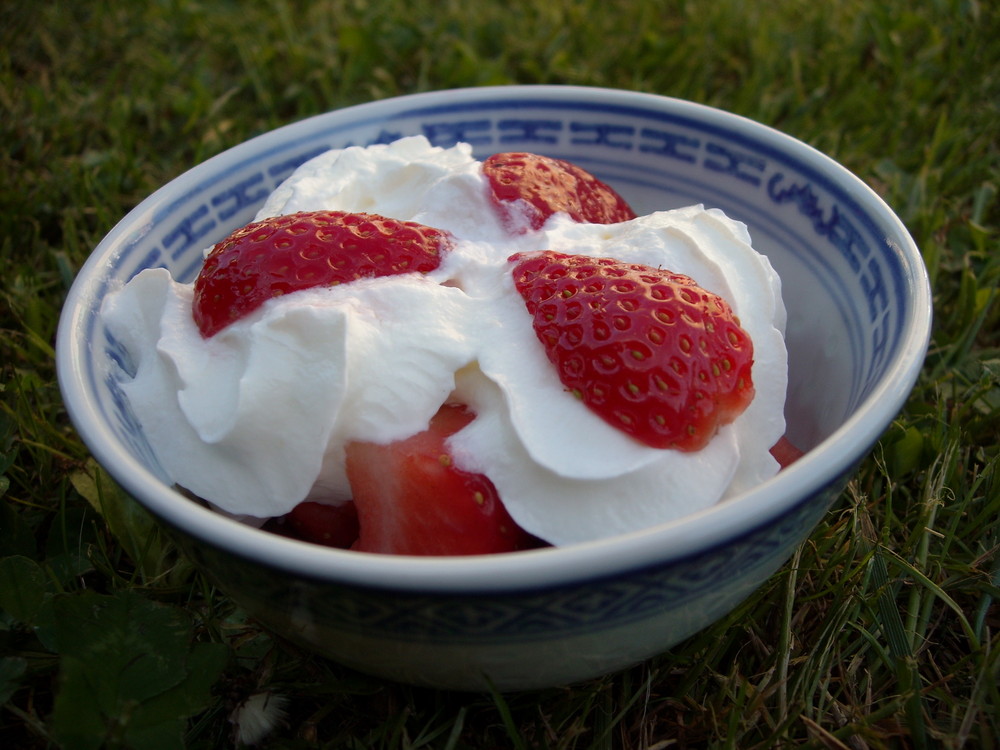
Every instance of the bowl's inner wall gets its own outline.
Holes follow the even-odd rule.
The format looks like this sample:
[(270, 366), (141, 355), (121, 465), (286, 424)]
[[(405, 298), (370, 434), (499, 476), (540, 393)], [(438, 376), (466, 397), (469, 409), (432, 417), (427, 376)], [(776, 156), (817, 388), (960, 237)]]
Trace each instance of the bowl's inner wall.
[(106, 290), (148, 267), (166, 267), (181, 281), (192, 281), (201, 266), (202, 252), (234, 228), (250, 221), (265, 197), (303, 161), (329, 148), (391, 141), (404, 135), (423, 134), (439, 146), (468, 141), (480, 158), (497, 151), (533, 151), (574, 161), (616, 186), (640, 213), (698, 203), (717, 208), (747, 224), (757, 249), (767, 255), (780, 275), (789, 319), (787, 337), (790, 359), (790, 385), (786, 411), (790, 436), (806, 449), (829, 435), (858, 407), (884, 373), (900, 343), (905, 313), (905, 273), (888, 229), (855, 200), (849, 189), (816, 168), (816, 156), (739, 120), (729, 125), (710, 113), (674, 112), (667, 107), (616, 107), (589, 101), (543, 101), (509, 98), (398, 111), (389, 115), (345, 117), (345, 111), (311, 119), (239, 146), (183, 176), (179, 193), (170, 186), (145, 203), (145, 216), (105, 249), (104, 277), (96, 283), (79, 342), (99, 342), (82, 355), (89, 386), (117, 435), (140, 462), (161, 473), (116, 383), (131, 369), (122, 352), (109, 340), (96, 314)]

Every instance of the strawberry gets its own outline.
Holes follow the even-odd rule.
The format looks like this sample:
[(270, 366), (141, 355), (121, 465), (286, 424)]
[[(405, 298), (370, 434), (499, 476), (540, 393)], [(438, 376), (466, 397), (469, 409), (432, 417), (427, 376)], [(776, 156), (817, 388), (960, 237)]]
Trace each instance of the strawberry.
[(531, 538), (512, 521), (489, 478), (457, 468), (446, 445), (446, 439), (471, 421), (475, 416), (462, 405), (446, 404), (433, 417), (427, 430), (405, 439), (384, 445), (370, 442), (352, 442), (346, 446), (346, 467), (360, 523), (360, 536), (353, 549), (361, 551), (417, 555), (465, 555), (513, 551), (530, 545)]
[(305, 501), (298, 504), (284, 519), (287, 526), (298, 538), (318, 544), (346, 549), (354, 543), (358, 536), (358, 520), (355, 505), (350, 502), (334, 505), (312, 501)]
[(786, 468), (803, 456), (804, 452), (783, 436), (769, 451), (782, 468)]
[(552, 214), (564, 211), (577, 222), (609, 224), (633, 219), (637, 216), (624, 199), (609, 186), (581, 168), (569, 162), (529, 153), (501, 153), (492, 155), (483, 162), (483, 170), (489, 182), (493, 201), (509, 226), (517, 226), (515, 202), (522, 200), (528, 211), (528, 219), (532, 229), (539, 229)]
[(606, 421), (651, 447), (695, 451), (706, 445), (720, 426), (732, 421), (749, 403), (755, 393), (751, 377), (753, 344), (724, 299), (697, 286), (690, 277), (647, 266), (547, 251), (512, 255), (514, 283), (532, 316), (534, 330), (563, 385)]
[(390, 219), (378, 215), (335, 211), (317, 211), (284, 215), (257, 221), (237, 230), (214, 247), (207, 256), (194, 287), (193, 316), (203, 336), (210, 337), (229, 324), (255, 310), (272, 297), (317, 286), (331, 286), (367, 277), (385, 276), (414, 272), (426, 273), (438, 267), (442, 255), (451, 245), (450, 236), (445, 232), (415, 223)]

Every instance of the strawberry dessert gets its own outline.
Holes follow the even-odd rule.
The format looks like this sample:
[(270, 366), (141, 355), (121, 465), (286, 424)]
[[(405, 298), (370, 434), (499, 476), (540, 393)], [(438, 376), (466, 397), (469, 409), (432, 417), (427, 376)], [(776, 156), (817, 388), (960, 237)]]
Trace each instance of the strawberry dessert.
[(120, 383), (164, 471), (178, 485), (222, 512), (312, 542), (364, 552), (422, 555), (481, 554), (583, 542), (636, 531), (707, 508), (769, 478), (798, 455), (782, 435), (787, 366), (780, 281), (765, 257), (752, 250), (747, 227), (701, 205), (638, 216), (620, 194), (574, 163), (527, 153), (501, 153), (478, 162), (464, 143), (445, 150), (413, 136), (390, 144), (332, 150), (305, 163), (269, 197), (253, 221), (206, 251), (204, 266), (194, 283), (180, 283), (164, 269), (145, 270), (106, 300), (102, 313), (109, 334), (128, 352)]

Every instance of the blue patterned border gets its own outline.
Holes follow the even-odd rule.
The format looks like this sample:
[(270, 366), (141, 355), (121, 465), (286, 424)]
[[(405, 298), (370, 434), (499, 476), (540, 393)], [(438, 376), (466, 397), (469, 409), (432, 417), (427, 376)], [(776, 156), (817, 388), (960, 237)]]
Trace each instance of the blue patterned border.
[[(412, 591), (368, 590), (305, 578), (290, 582), (286, 573), (270, 569), (248, 556), (245, 560), (231, 558), (228, 553), (192, 543), (184, 536), (177, 540), (223, 588), (241, 593), (243, 607), (266, 623), (280, 623), (300, 612), (323, 630), (413, 644), (488, 645), (553, 641), (629, 625), (694, 606), (705, 607), (704, 597), (740, 600), (777, 570), (822, 517), (850, 474), (846, 473), (830, 483), (823, 492), (796, 505), (781, 518), (714, 549), (665, 564), (567, 586), (547, 587), (513, 593), (466, 594), (416, 593)], [(689, 619), (698, 622), (699, 612), (695, 610)]]

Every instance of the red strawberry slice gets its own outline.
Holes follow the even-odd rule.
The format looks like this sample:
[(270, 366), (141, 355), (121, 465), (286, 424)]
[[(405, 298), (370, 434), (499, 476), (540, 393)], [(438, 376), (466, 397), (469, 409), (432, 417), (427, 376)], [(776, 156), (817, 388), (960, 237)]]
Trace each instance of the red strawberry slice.
[(607, 258), (594, 258), (548, 252), (512, 255), (514, 283), (533, 318), (533, 327), (563, 385), (606, 421), (651, 447), (695, 451), (705, 446), (721, 426), (733, 420), (746, 408), (754, 394), (751, 372), (753, 360), (753, 344), (724, 300), (698, 286), (689, 277), (638, 264), (628, 264)]
[(792, 443), (788, 438), (783, 436), (769, 451), (782, 468), (786, 468), (803, 456), (805, 453)]
[(520, 205), (527, 208), (531, 229), (539, 229), (552, 214), (563, 211), (577, 222), (608, 224), (634, 219), (636, 215), (626, 201), (612, 188), (588, 172), (570, 162), (529, 153), (496, 153), (483, 161), (483, 170), (489, 182), (493, 199), (509, 227), (518, 226), (516, 201), (525, 201)]
[(318, 544), (345, 549), (349, 548), (358, 538), (358, 521), (356, 509), (352, 501), (335, 505), (311, 501), (304, 501), (296, 506), (284, 519), (289, 529), (296, 537)]
[(346, 447), (346, 467), (360, 523), (360, 536), (353, 549), (361, 551), (413, 555), (464, 555), (506, 552), (530, 547), (531, 538), (515, 524), (502, 504), (494, 486), (485, 476), (464, 471), (456, 467), (445, 443), (446, 439), (471, 421), (475, 416), (463, 406), (450, 404), (442, 407), (431, 421), (428, 430), (402, 440), (385, 445), (369, 442), (353, 442)]
[(252, 312), (272, 297), (317, 286), (330, 286), (363, 278), (416, 272), (427, 273), (438, 267), (443, 253), (451, 246), (450, 234), (412, 222), (400, 221), (372, 214), (331, 211), (317, 211), (291, 214), (265, 219), (237, 230), (213, 248), (206, 259), (194, 287), (193, 316), (203, 336), (210, 337), (229, 324)]

